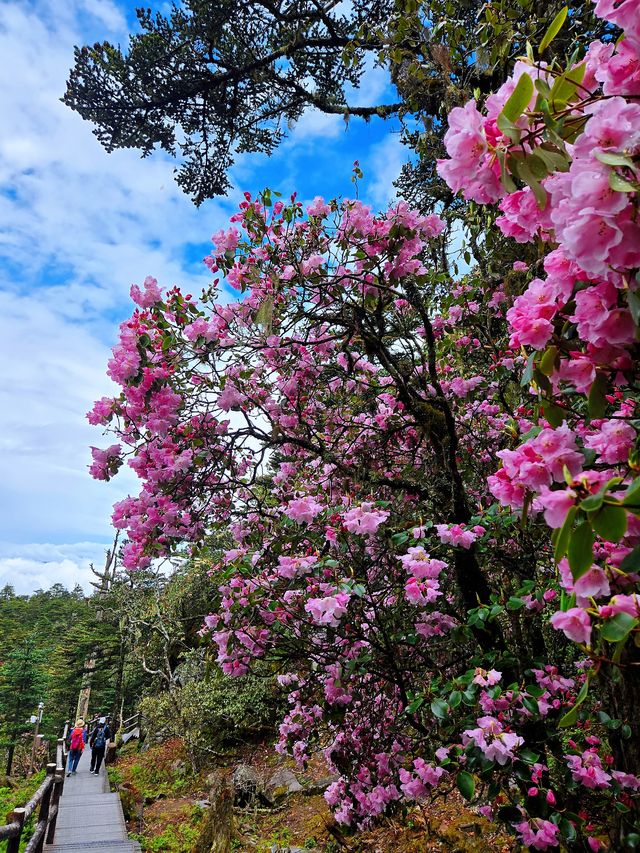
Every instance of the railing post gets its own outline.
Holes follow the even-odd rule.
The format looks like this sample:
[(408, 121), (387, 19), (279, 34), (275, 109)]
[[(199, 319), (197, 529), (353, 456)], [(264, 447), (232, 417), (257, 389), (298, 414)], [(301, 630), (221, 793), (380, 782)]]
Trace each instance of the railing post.
[(25, 817), (25, 809), (21, 807), (13, 809), (12, 818), (12, 822), (15, 822), (19, 824), (19, 831), (15, 836), (9, 839), (7, 847), (7, 853), (19, 853), (20, 844)]
[(68, 755), (66, 748), (66, 743), (64, 738), (60, 738), (57, 740), (56, 761), (57, 770), (61, 772), (61, 776), (62, 782), (60, 788), (60, 795), (62, 792), (64, 785), (65, 774)]
[(52, 793), (55, 783), (56, 763), (47, 763), (46, 776), (52, 780), (52, 784), (45, 790), (41, 802), (38, 817), (38, 824), (44, 824), (44, 828), (39, 840), (34, 849), (34, 853), (42, 853), (47, 827), (50, 804)]
[(63, 789), (65, 774), (64, 768), (61, 769), (58, 767), (55, 774), (53, 790), (50, 806), (50, 810), (56, 809), (49, 823), (48, 829), (46, 833), (46, 843), (51, 845), (54, 841), (54, 837), (57, 823), (59, 804)]

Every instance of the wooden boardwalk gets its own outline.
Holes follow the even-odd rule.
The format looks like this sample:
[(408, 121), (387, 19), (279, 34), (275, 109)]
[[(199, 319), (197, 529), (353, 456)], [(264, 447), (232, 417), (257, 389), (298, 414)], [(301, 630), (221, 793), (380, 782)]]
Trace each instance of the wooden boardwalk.
[(94, 853), (137, 853), (141, 849), (138, 843), (128, 839), (119, 794), (110, 792), (104, 766), (97, 777), (90, 773), (90, 749), (86, 747), (79, 763), (77, 773), (66, 778), (63, 793), (59, 803), (59, 810), (54, 843), (43, 848), (48, 853), (78, 853), (85, 850)]

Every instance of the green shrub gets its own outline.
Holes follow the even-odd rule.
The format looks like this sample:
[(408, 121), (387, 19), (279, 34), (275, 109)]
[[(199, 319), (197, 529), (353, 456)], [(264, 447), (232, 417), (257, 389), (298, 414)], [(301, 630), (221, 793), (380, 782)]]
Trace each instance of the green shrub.
[(200, 767), (209, 753), (218, 751), (231, 744), (254, 739), (273, 728), (278, 711), (278, 693), (271, 677), (246, 676), (242, 678), (232, 678), (216, 673), (206, 677), (191, 679), (165, 693), (144, 699), (141, 705), (147, 737), (166, 739), (172, 737), (182, 737), (193, 764)]

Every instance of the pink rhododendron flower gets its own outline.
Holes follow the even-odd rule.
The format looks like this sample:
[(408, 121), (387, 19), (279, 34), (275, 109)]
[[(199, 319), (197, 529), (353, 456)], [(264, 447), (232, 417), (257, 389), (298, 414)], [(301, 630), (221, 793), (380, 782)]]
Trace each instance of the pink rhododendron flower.
[(219, 396), (217, 402), (219, 407), (224, 411), (228, 411), (240, 407), (247, 399), (246, 395), (236, 387), (234, 383), (230, 381), (227, 381), (223, 390)]
[(350, 598), (348, 594), (343, 592), (339, 592), (332, 596), (328, 596), (321, 598), (310, 598), (305, 605), (305, 609), (310, 615), (313, 621), (318, 625), (334, 627), (338, 626), (341, 618), (346, 614)]
[(443, 561), (430, 557), (423, 547), (417, 546), (413, 546), (408, 549), (407, 554), (402, 555), (398, 558), (402, 563), (406, 571), (418, 579), (431, 578), (437, 578), (443, 569), (448, 565)]
[(311, 216), (320, 216), (318, 217), (326, 216), (330, 211), (330, 207), (321, 196), (316, 196), (311, 204), (307, 206), (307, 213)]
[(277, 574), (281, 577), (290, 580), (308, 573), (313, 565), (317, 562), (317, 558), (312, 556), (308, 557), (292, 557), (281, 555), (278, 559)]
[(101, 449), (94, 447), (90, 447), (93, 461), (89, 469), (90, 473), (94, 479), (103, 480), (109, 480), (118, 470), (122, 463), (121, 453), (122, 449), (121, 444), (114, 444), (105, 449)]
[(234, 252), (238, 245), (240, 237), (239, 231), (236, 228), (232, 227), (226, 231), (223, 229), (214, 234), (212, 238), (217, 255), (221, 255), (227, 252)]
[(540, 209), (531, 189), (527, 188), (509, 194), (500, 201), (499, 208), (504, 214), (496, 219), (496, 224), (505, 236), (511, 237), (519, 243), (525, 243), (533, 241), (535, 237), (545, 231), (550, 229), (551, 223), (546, 212)]
[(571, 353), (570, 358), (561, 360), (559, 366), (552, 375), (552, 380), (555, 388), (557, 389), (560, 382), (565, 382), (575, 388), (579, 392), (587, 395), (596, 377), (596, 371), (593, 363), (590, 359), (583, 357), (578, 353)]
[(500, 182), (499, 164), (495, 158), (491, 161), (484, 129), (484, 119), (477, 109), (475, 100), (471, 100), (462, 108), (454, 108), (449, 114), (449, 128), (444, 138), (445, 146), (450, 159), (437, 161), (438, 174), (448, 183), (453, 192), (463, 191), (464, 197), (485, 204), (495, 202), (505, 194)]
[(435, 528), (442, 543), (464, 548), (468, 550), (478, 537), (478, 533), (473, 530), (465, 529), (462, 525), (456, 524), (451, 526), (444, 524), (437, 524)]
[(440, 590), (438, 581), (430, 578), (426, 578), (420, 581), (416, 576), (409, 578), (405, 585), (405, 598), (412, 604), (417, 606), (421, 605), (423, 606), (433, 602), (443, 594)]
[(597, 16), (613, 23), (625, 31), (625, 34), (633, 38), (640, 43), (640, 17), (636, 0), (595, 0), (595, 12)]
[(385, 510), (373, 509), (374, 503), (364, 503), (359, 506), (351, 509), (344, 513), (343, 518), (343, 523), (346, 529), (353, 533), (364, 536), (374, 536), (379, 526), (389, 517), (390, 513)]
[(612, 778), (623, 788), (628, 788), (634, 791), (640, 791), (640, 777), (635, 775), (616, 770), (612, 770), (611, 773)]
[(599, 608), (599, 614), (601, 618), (612, 618), (620, 613), (625, 613), (636, 618), (640, 618), (640, 595), (634, 593), (630, 595), (614, 595), (608, 604), (604, 605)]
[(324, 510), (324, 507), (313, 497), (308, 496), (290, 501), (284, 509), (284, 513), (293, 520), (299, 523), (311, 523), (316, 516)]
[(577, 598), (577, 604), (582, 607), (589, 606), (589, 599), (610, 595), (610, 587), (608, 579), (604, 571), (601, 567), (595, 565), (573, 582), (573, 590)]
[(610, 786), (611, 775), (604, 770), (599, 755), (593, 750), (588, 750), (579, 755), (564, 755), (573, 779), (589, 789), (605, 788)]
[(493, 717), (487, 716), (477, 719), (478, 728), (464, 731), (462, 735), (463, 746), (472, 743), (479, 748), (487, 759), (502, 765), (515, 758), (515, 750), (524, 744), (524, 739), (512, 732), (505, 731), (502, 723)]
[(576, 493), (570, 488), (551, 490), (547, 486), (543, 486), (537, 499), (544, 509), (544, 517), (547, 524), (552, 528), (561, 528), (571, 507), (575, 505)]
[(613, 96), (617, 95), (636, 96), (640, 94), (640, 54), (639, 45), (633, 43), (631, 39), (626, 38), (617, 44), (615, 52), (606, 63), (602, 63), (595, 71), (595, 76), (603, 85), (603, 90), (606, 95)]
[(154, 304), (161, 301), (162, 297), (161, 291), (155, 278), (149, 276), (144, 279), (144, 289), (142, 292), (137, 285), (132, 285), (130, 289), (130, 295), (133, 301), (143, 308), (151, 307)]
[(545, 851), (560, 846), (560, 841), (559, 835), (560, 833), (559, 827), (550, 821), (539, 818), (535, 818), (530, 821), (526, 820), (513, 824), (524, 846), (529, 849)]
[(483, 686), (492, 686), (498, 683), (502, 677), (502, 673), (495, 670), (494, 669), (487, 671), (480, 668), (476, 668), (476, 673), (473, 679), (473, 683)]
[(583, 643), (589, 646), (592, 628), (589, 615), (586, 611), (579, 607), (575, 607), (563, 612), (559, 611), (552, 615), (550, 621), (553, 627), (557, 630), (562, 630), (568, 638), (577, 643)]
[(604, 422), (597, 433), (586, 437), (585, 442), (586, 447), (597, 451), (601, 461), (607, 464), (613, 464), (626, 461), (629, 453), (636, 439), (636, 430), (628, 423), (618, 418), (613, 418)]
[(94, 403), (93, 407), (86, 415), (88, 422), (93, 425), (104, 424), (109, 420), (114, 410), (114, 402), (113, 398), (103, 397)]

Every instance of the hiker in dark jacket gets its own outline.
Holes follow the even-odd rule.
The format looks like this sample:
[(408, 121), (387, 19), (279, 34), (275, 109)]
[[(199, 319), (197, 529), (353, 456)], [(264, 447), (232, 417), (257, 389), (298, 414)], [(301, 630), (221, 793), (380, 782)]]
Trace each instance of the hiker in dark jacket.
[(110, 729), (103, 716), (98, 722), (91, 735), (89, 741), (90, 746), (92, 750), (91, 759), (90, 772), (98, 775), (104, 756), (107, 745), (111, 735)]

